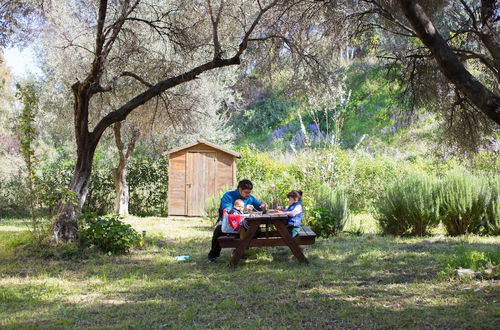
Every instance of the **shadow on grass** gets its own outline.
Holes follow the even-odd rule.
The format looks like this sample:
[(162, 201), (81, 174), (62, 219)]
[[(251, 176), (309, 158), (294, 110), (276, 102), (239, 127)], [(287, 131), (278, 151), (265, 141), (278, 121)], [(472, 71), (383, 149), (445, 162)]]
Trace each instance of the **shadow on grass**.
[[(228, 267), (231, 251), (225, 249), (218, 263), (209, 263), (206, 259), (210, 243), (211, 228), (197, 227), (202, 236), (182, 239), (173, 237), (151, 236), (145, 247), (125, 256), (110, 256), (96, 252), (84, 259), (14, 257), (0, 267), (3, 279), (18, 277), (23, 270), (30, 270), (29, 278), (36, 280), (37, 285), (19, 283), (5, 291), (5, 299), (0, 299), (0, 315), (6, 327), (149, 327), (157, 328), (176, 327), (281, 327), (304, 328), (380, 327), (389, 328), (416, 327), (469, 327), (494, 328), (500, 314), (497, 301), (500, 292), (498, 281), (481, 281), (469, 282), (439, 281), (436, 276), (442, 261), (454, 251), (455, 242), (440, 243), (429, 249), (419, 242), (411, 243), (391, 238), (379, 238), (370, 241), (363, 238), (345, 238), (341, 240), (318, 240), (317, 244), (304, 250), (311, 264), (305, 265), (289, 262), (290, 252), (262, 248), (251, 250), (249, 258), (234, 269)], [(473, 247), (482, 250), (498, 248), (498, 244), (474, 243)], [(192, 258), (187, 262), (178, 262), (173, 257), (177, 255), (188, 255)]]

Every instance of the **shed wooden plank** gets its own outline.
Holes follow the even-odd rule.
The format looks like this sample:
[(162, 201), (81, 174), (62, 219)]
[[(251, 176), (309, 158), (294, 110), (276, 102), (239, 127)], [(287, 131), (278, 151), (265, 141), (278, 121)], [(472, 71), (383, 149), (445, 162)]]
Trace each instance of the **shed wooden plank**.
[(169, 215), (185, 215), (186, 213), (185, 193), (186, 167), (186, 152), (181, 152), (171, 156), (169, 160), (169, 170), (168, 193), (168, 209)]

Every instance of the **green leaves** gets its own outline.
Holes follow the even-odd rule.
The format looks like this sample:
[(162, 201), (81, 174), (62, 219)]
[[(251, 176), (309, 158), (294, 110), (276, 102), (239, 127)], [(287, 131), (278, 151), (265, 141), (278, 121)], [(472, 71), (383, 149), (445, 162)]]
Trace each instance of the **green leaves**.
[(442, 201), (440, 212), (443, 222), (449, 235), (455, 236), (470, 233), (479, 233), (482, 227), (489, 201), (489, 194), (487, 182), (483, 179), (466, 173), (452, 172), (445, 177), (441, 186), (440, 197)]
[(22, 103), (23, 107), (18, 117), (19, 123), (19, 127), (17, 133), (20, 143), (20, 148), (23, 159), (26, 166), (26, 190), (23, 195), (22, 198), (27, 206), (31, 217), (30, 229), (34, 237), (40, 240), (43, 238), (43, 233), (40, 215), (40, 200), (43, 193), (36, 171), (39, 164), (39, 161), (35, 154), (36, 141), (37, 135), (35, 123), (35, 119), (38, 108), (38, 98), (34, 89), (34, 85), (30, 84), (23, 86), (16, 84), (17, 91), (16, 96)]
[(86, 213), (83, 218), (81, 237), (84, 244), (88, 246), (95, 246), (104, 252), (119, 253), (126, 253), (131, 248), (136, 246), (140, 243), (141, 237), (138, 232), (129, 225), (122, 222), (119, 215), (114, 214), (103, 216), (98, 216), (94, 213)]
[(485, 221), (485, 229), (487, 234), (494, 235), (500, 235), (500, 176), (496, 176), (489, 181), (490, 193), (489, 202), (486, 210)]
[(438, 180), (430, 176), (419, 174), (410, 174), (409, 176), (400, 181), (394, 181), (387, 186), (382, 197), (378, 199), (375, 205), (378, 212), (378, 220), (384, 234), (401, 235), (409, 233), (420, 236), (427, 235), (430, 228), (437, 226), (439, 223), (439, 212), (440, 200), (438, 196)]
[(38, 107), (38, 98), (35, 92), (33, 85), (29, 84), (22, 86), (20, 84), (16, 84), (16, 90), (17, 88), (16, 97), (23, 103), (23, 107), (18, 117), (19, 121), (19, 128), (18, 135), (20, 143), (20, 148), (24, 159), (28, 167), (28, 171), (30, 171), (37, 161), (35, 154), (36, 131), (35, 122), (35, 118)]
[(376, 202), (377, 218), (384, 234), (400, 235), (409, 234), (421, 236), (429, 234), (429, 230), (442, 222), (446, 228), (448, 234), (454, 236), (475, 233), (498, 234), (500, 230), (500, 213), (499, 202), (500, 180), (497, 176), (489, 181), (465, 172), (449, 172), (443, 179), (421, 174), (411, 174), (402, 180), (393, 182), (388, 184), (382, 197)]
[(306, 211), (309, 216), (309, 222), (314, 232), (321, 237), (328, 237), (337, 234), (342, 231), (346, 223), (349, 214), (347, 198), (344, 188), (341, 187), (334, 189), (327, 184), (322, 184), (316, 189), (314, 196), (315, 202), (311, 209)]

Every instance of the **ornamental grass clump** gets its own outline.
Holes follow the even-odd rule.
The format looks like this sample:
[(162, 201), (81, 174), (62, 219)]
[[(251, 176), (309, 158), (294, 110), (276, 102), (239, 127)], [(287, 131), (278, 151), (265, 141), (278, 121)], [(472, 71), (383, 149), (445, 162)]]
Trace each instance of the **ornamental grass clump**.
[(491, 235), (500, 235), (500, 176), (496, 176), (491, 178), (489, 182), (489, 199), (486, 211), (484, 225), (485, 229), (485, 233)]
[(305, 210), (309, 213), (310, 224), (313, 230), (321, 237), (328, 237), (340, 233), (343, 229), (347, 221), (349, 213), (347, 196), (343, 187), (332, 188), (329, 184), (321, 184), (316, 190), (314, 194), (315, 203), (311, 210)]
[(440, 204), (438, 180), (433, 177), (413, 174), (400, 181), (395, 181), (389, 184), (386, 188), (383, 195), (377, 201), (375, 205), (377, 212), (377, 219), (384, 234), (397, 235), (411, 234), (417, 236), (423, 236), (428, 234), (430, 229), (439, 225), (439, 208)]
[(444, 178), (440, 188), (440, 211), (441, 219), (449, 235), (455, 236), (472, 233), (476, 234), (480, 232), (485, 218), (490, 196), (488, 185), (486, 180), (463, 172), (451, 172)]

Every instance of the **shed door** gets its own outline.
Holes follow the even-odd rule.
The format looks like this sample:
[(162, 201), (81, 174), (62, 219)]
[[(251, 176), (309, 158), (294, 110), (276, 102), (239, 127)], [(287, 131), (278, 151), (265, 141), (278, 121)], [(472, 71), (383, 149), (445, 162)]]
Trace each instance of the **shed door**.
[(187, 211), (187, 216), (200, 216), (205, 215), (204, 211), (205, 201), (208, 197), (212, 196), (215, 192), (216, 164), (216, 152), (187, 152), (187, 171), (186, 189)]

